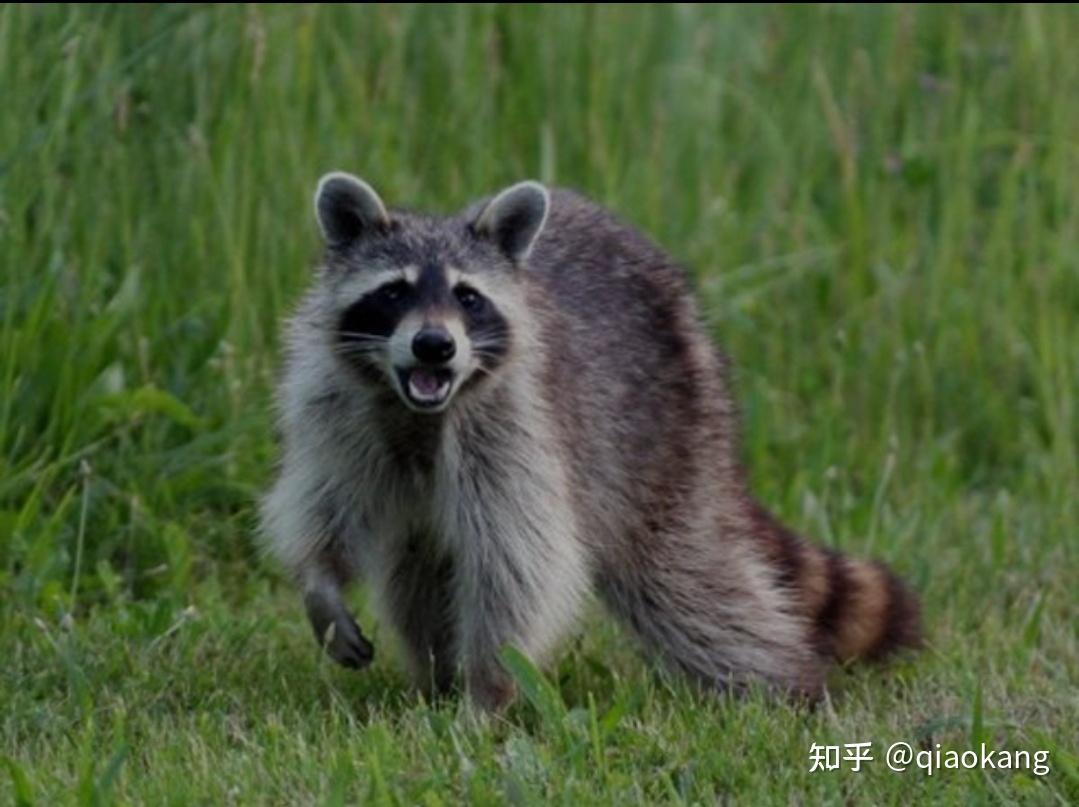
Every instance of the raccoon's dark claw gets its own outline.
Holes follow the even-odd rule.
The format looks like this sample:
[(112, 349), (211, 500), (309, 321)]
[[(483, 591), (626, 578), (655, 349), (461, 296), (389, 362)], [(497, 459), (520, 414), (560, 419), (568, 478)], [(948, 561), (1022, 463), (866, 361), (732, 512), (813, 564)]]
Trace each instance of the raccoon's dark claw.
[(335, 661), (344, 666), (353, 669), (363, 669), (374, 659), (374, 648), (350, 614), (334, 599), (326, 597), (318, 593), (310, 593), (304, 598), (309, 619), (317, 641)]
[(374, 648), (370, 641), (365, 637), (356, 622), (346, 614), (336, 620), (334, 624), (336, 634), (325, 647), (333, 659), (343, 666), (353, 669), (362, 669), (371, 663), (374, 657)]

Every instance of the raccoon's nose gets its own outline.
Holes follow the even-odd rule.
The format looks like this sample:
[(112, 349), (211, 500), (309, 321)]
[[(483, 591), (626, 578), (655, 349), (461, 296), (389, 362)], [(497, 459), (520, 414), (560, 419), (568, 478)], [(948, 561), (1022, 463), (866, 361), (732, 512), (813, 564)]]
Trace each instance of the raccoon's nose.
[(455, 343), (452, 337), (446, 330), (436, 327), (424, 327), (415, 336), (412, 343), (412, 351), (415, 357), (425, 363), (443, 363), (452, 359), (456, 351)]

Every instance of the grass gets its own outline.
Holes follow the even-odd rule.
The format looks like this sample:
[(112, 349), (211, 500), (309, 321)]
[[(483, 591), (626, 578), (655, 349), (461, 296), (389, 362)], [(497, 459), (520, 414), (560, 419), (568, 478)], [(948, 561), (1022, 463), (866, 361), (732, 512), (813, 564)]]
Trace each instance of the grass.
[[(381, 7), (35, 7), (0, 6), (0, 782), (0, 797), (16, 803), (608, 802), (1067, 802), (1079, 800), (1079, 593), (1079, 95), (1079, 12), (1063, 7)], [(320, 172), (346, 167), (370, 179), (388, 201), (447, 211), (522, 176), (578, 187), (620, 212), (691, 266), (710, 324), (736, 360), (747, 457), (760, 496), (798, 528), (830, 544), (887, 559), (923, 593), (931, 647), (897, 666), (839, 673), (828, 706), (808, 715), (776, 703), (705, 696), (656, 671), (597, 613), (542, 680), (525, 664), (517, 670), (528, 697), (502, 720), (477, 720), (454, 702), (429, 705), (408, 689), (385, 636), (365, 617), (383, 651), (373, 669), (353, 675), (319, 659), (292, 591), (253, 551), (254, 499), (271, 476), (275, 454), (268, 400), (277, 361), (278, 322), (307, 282), (318, 244), (308, 196)], [(896, 739), (924, 747), (1049, 749), (1052, 772), (888, 771), (881, 756)], [(809, 772), (809, 745), (871, 740), (876, 759), (862, 771)]]

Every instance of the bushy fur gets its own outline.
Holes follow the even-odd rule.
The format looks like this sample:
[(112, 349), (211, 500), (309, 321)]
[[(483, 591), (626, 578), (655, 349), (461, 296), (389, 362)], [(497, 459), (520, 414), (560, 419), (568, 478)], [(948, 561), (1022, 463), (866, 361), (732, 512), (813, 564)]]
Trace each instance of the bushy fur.
[[(266, 544), (299, 581), (317, 637), (340, 662), (359, 667), (370, 659), (372, 649), (342, 603), (341, 589), (358, 576), (368, 580), (384, 619), (401, 634), (418, 682), (444, 691), (461, 671), (470, 694), (484, 707), (499, 707), (512, 695), (512, 685), (498, 663), (499, 648), (510, 643), (540, 662), (569, 630), (590, 590), (661, 656), (708, 686), (741, 688), (754, 683), (811, 696), (820, 692), (831, 657), (875, 656), (918, 641), (917, 602), (887, 570), (804, 542), (777, 522), (752, 499), (739, 461), (735, 412), (724, 358), (706, 335), (683, 271), (655, 245), (596, 205), (569, 191), (544, 192), (535, 185), (444, 219), (385, 209), (365, 184), (351, 207), (320, 188), (320, 216), (329, 246), (317, 281), (291, 321), (279, 402), (283, 452), (280, 476), (262, 505)], [(506, 322), (498, 363), (469, 371), (443, 412), (413, 412), (379, 372), (358, 372), (334, 339), (341, 312), (373, 288), (382, 274), (403, 267), (441, 267), (481, 289)]]

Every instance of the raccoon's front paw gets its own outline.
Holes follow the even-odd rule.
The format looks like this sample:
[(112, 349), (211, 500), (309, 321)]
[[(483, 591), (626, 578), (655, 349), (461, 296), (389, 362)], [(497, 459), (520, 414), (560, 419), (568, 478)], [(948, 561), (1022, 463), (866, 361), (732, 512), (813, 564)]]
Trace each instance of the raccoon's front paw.
[(342, 614), (335, 620), (332, 627), (333, 635), (324, 640), (323, 645), (332, 658), (344, 667), (355, 669), (362, 669), (371, 663), (374, 657), (374, 648), (370, 641), (363, 635), (361, 630), (353, 618), (347, 614)]
[(361, 669), (371, 663), (374, 657), (374, 648), (355, 621), (339, 602), (332, 600), (317, 593), (310, 593), (304, 598), (309, 619), (317, 641), (335, 661), (348, 668)]

